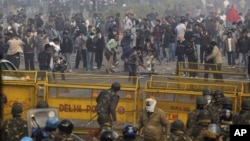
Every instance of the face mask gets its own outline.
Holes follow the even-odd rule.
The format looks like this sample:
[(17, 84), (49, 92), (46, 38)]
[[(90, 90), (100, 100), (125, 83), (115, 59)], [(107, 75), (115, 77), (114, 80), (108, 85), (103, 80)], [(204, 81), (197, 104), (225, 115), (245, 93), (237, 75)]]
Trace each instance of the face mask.
[(152, 99), (153, 98), (150, 98), (146, 99), (146, 111), (149, 112), (153, 113), (155, 109), (156, 104), (156, 100)]
[(212, 99), (211, 95), (206, 95), (205, 97), (207, 100), (207, 104), (210, 104), (212, 100)]
[(93, 35), (89, 37), (92, 39), (95, 37)]

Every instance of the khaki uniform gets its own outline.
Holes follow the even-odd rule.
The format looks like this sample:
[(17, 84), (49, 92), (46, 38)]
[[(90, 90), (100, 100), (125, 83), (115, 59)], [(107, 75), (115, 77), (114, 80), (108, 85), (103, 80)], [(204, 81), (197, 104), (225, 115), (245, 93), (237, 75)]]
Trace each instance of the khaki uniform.
[[(138, 122), (136, 127), (139, 129), (143, 128), (144, 140), (151, 141), (163, 141), (163, 135), (167, 135), (169, 133), (168, 128), (168, 120), (166, 119), (166, 115), (164, 111), (158, 108), (155, 108), (154, 112), (150, 114), (148, 114), (146, 110), (144, 110)], [(163, 128), (165, 128), (165, 133), (163, 132)]]

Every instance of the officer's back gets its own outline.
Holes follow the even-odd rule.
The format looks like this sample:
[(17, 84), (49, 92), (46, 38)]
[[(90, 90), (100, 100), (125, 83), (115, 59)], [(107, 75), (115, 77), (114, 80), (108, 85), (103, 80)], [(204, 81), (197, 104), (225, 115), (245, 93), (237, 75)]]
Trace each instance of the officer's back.
[(22, 112), (23, 114), (23, 109), (21, 104), (19, 103), (14, 103), (12, 107), (11, 112), (13, 117), (10, 119), (5, 120), (1, 128), (2, 134), (1, 132), (1, 137), (2, 141), (17, 141), (26, 136), (28, 136), (28, 128), (27, 121), (21, 118)]

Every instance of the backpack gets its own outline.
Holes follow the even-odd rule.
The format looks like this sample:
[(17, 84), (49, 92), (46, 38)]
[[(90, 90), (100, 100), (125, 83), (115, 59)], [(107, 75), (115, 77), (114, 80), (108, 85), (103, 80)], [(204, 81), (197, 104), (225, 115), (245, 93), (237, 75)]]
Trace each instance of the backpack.
[(107, 90), (103, 90), (105, 91), (101, 91), (99, 95), (96, 99), (97, 104), (96, 109), (95, 109), (98, 115), (101, 113), (107, 113), (111, 102), (112, 94)]

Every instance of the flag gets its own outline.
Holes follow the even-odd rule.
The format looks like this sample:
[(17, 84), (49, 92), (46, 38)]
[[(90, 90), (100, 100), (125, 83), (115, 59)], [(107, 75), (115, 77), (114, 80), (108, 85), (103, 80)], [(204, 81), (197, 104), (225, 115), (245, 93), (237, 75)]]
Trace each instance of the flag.
[(234, 5), (233, 4), (227, 14), (226, 19), (228, 21), (232, 23), (234, 22), (238, 22), (240, 20), (240, 16), (239, 16), (237, 11)]

